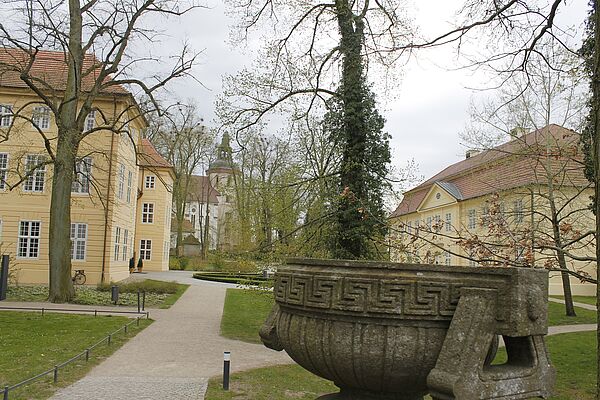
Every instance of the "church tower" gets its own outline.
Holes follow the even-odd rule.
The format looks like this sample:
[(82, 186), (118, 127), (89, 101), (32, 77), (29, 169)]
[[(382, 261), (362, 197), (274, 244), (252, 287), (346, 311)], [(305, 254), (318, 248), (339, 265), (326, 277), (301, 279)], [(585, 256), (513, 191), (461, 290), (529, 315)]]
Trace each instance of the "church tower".
[(211, 185), (219, 192), (218, 201), (216, 239), (216, 248), (219, 250), (231, 250), (235, 247), (236, 241), (234, 229), (234, 177), (235, 170), (232, 158), (232, 149), (230, 145), (230, 136), (226, 133), (223, 134), (221, 142), (216, 150), (216, 159), (210, 163), (207, 173)]
[(230, 145), (230, 138), (228, 134), (224, 132), (221, 142), (217, 148), (216, 153), (216, 159), (210, 163), (207, 172), (208, 176), (213, 187), (222, 194), (226, 194), (230, 190), (233, 185), (232, 179), (234, 171), (232, 157), (232, 149)]

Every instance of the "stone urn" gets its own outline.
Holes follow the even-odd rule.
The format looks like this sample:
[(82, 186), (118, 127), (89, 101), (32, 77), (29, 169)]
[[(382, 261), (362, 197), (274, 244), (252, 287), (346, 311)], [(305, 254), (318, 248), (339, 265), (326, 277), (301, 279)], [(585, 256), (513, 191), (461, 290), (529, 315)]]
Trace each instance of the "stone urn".
[[(291, 259), (276, 272), (274, 290), (276, 304), (260, 332), (264, 345), (276, 350), (284, 350), (300, 365), (314, 374), (334, 382), (341, 392), (324, 396), (319, 399), (389, 399), (417, 400), (429, 393), (435, 399), (524, 399), (550, 396), (555, 374), (549, 360), (544, 340), (547, 329), (547, 272), (539, 269), (507, 267), (468, 267), (306, 259)], [(502, 335), (508, 354), (508, 361), (501, 365), (492, 365), (498, 335)]]

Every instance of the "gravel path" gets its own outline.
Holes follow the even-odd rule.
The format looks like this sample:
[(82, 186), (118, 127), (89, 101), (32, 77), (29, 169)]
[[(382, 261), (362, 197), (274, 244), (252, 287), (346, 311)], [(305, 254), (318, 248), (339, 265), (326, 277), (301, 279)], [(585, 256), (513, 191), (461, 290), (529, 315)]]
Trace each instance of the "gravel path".
[[(573, 302), (573, 304), (574, 306), (590, 310), (595, 311), (596, 311), (596, 307), (593, 305), (588, 304), (584, 303), (577, 302)], [(549, 301), (556, 303), (565, 304), (565, 301), (561, 299), (549, 297)]]
[(105, 361), (93, 369), (85, 378), (58, 392), (52, 399), (66, 400), (71, 399), (103, 400), (108, 399), (203, 399), (208, 378), (222, 373), (223, 351), (231, 351), (231, 372), (266, 366), (293, 362), (286, 353), (272, 351), (261, 345), (244, 343), (219, 337), (220, 322), (227, 285), (204, 282), (191, 278), (191, 274), (170, 272), (157, 274), (147, 273), (146, 278), (169, 280), (192, 284), (174, 306), (167, 310), (151, 310), (151, 317), (155, 322), (128, 342)]

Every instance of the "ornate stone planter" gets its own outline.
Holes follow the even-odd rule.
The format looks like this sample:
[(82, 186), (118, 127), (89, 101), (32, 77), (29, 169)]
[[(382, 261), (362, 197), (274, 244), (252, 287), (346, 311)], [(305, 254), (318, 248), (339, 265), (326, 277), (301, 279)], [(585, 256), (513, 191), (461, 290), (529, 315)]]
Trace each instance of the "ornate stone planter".
[[(284, 349), (300, 365), (317, 375), (332, 381), (341, 389), (340, 393), (326, 396), (321, 399), (421, 399), (429, 392), (434, 399), (524, 399), (537, 396), (548, 398), (554, 379), (554, 371), (550, 364), (543, 338), (547, 331), (547, 273), (543, 270), (520, 268), (458, 267), (330, 260), (293, 259), (276, 272), (274, 293), (276, 304), (260, 333), (266, 346), (279, 350)], [(503, 365), (490, 365), (490, 350), (497, 335), (503, 335), (510, 361)]]

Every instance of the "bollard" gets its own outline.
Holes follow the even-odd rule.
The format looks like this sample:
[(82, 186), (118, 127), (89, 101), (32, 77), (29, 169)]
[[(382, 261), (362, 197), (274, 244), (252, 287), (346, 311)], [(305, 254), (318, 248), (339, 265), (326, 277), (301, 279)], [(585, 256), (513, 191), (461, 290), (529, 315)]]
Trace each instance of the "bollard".
[(86, 362), (90, 361), (89, 360), (90, 351), (91, 350), (87, 349), (86, 348), (85, 357)]
[(111, 343), (112, 338), (112, 334), (111, 333), (108, 337), (108, 339), (107, 344), (110, 345)]
[(128, 332), (128, 325), (125, 325), (124, 329), (124, 333), (127, 334)]
[(45, 310), (43, 307), (41, 310), (41, 314), (43, 318), (45, 311)]
[(145, 307), (146, 293), (144, 290), (142, 293), (142, 311), (145, 311)]
[(6, 298), (8, 286), (8, 276), (9, 256), (7, 255), (2, 255), (0, 270), (0, 301), (5, 300)]
[(9, 387), (7, 384), (4, 388), (3, 400), (7, 400), (9, 399), (8, 395), (9, 397)]
[(53, 379), (54, 383), (57, 383), (58, 381), (58, 366), (55, 365), (54, 368)]
[(111, 300), (114, 304), (115, 306), (118, 302), (119, 294), (119, 287), (115, 285), (114, 285), (112, 286), (111, 287)]
[(229, 385), (230, 365), (230, 353), (231, 352), (228, 351), (224, 352), (224, 356), (223, 377), (223, 390), (229, 390)]
[(136, 324), (139, 328), (140, 318), (141, 317), (137, 317), (136, 320)]
[(137, 311), (139, 314), (141, 310), (140, 301), (140, 289), (138, 289), (137, 294)]

